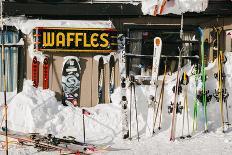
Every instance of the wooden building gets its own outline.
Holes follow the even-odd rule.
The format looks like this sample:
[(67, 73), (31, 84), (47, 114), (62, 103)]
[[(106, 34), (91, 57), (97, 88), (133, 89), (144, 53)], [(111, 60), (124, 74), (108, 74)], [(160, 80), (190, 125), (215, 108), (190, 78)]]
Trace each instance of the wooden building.
[[(24, 46), (13, 47), (18, 51), (18, 56), (14, 58), (17, 63), (11, 63), (15, 65), (18, 64), (17, 75), (13, 75), (16, 79), (10, 82), (14, 78), (10, 76), (10, 67), (8, 68), (9, 72), (8, 80), (9, 86), (8, 92), (16, 89), (22, 91), (22, 83), (24, 78), (31, 79), (32, 75), (32, 70), (31, 66), (33, 55), (31, 51), (38, 55), (42, 53), (49, 57), (50, 66), (49, 69), (49, 89), (55, 91), (58, 100), (62, 100), (62, 88), (61, 83), (63, 60), (65, 56), (76, 56), (80, 59), (81, 73), (80, 106), (94, 106), (100, 103), (110, 103), (110, 95), (114, 89), (120, 86), (119, 52), (116, 48), (112, 48), (113, 44), (117, 45), (117, 34), (123, 34), (125, 41), (125, 52), (135, 54), (145, 54), (149, 55), (153, 53), (152, 48), (153, 44), (152, 40), (155, 36), (159, 36), (163, 38), (164, 42), (163, 54), (168, 55), (175, 55), (178, 49), (178, 44), (182, 44), (179, 39), (179, 32), (181, 28), (181, 17), (177, 15), (153, 16), (142, 15), (141, 6), (141, 1), (134, 1), (129, 4), (127, 0), (121, 1), (113, 1), (104, 2), (100, 0), (91, 2), (87, 1), (58, 0), (51, 2), (44, 0), (24, 0), (6, 1), (3, 2), (2, 9), (3, 17), (6, 19), (4, 32), (8, 32), (10, 27), (16, 31), (19, 39), (24, 38)], [(231, 41), (227, 35), (227, 32), (232, 29), (232, 3), (228, 1), (209, 0), (209, 5), (205, 12), (199, 13), (184, 13), (184, 20), (183, 31), (192, 35), (196, 35), (195, 29), (199, 26), (205, 29), (205, 41), (208, 41), (208, 61), (213, 61), (212, 39), (210, 33), (214, 27), (222, 27), (223, 30), (220, 36), (221, 46), (221, 50), (231, 51)], [(44, 43), (38, 44), (38, 47), (34, 46), (37, 41), (42, 42), (38, 37), (37, 29), (42, 33), (52, 29), (49, 33), (56, 35), (59, 33), (69, 34), (69, 43), (63, 44), (55, 40), (53, 44), (46, 47)], [(149, 66), (150, 60), (144, 60), (126, 57), (126, 75), (128, 76), (132, 70), (135, 74), (141, 74), (140, 70), (137, 66), (142, 64)], [(103, 32), (107, 32), (109, 36), (116, 37), (112, 40), (108, 40), (111, 47), (106, 47), (98, 48), (99, 38), (91, 42), (91, 35), (94, 29), (96, 36), (100, 36)], [(82, 33), (80, 44), (84, 46), (81, 47), (74, 47), (78, 41), (78, 36), (73, 37), (77, 33)], [(43, 85), (42, 68), (42, 63), (40, 63), (39, 86)], [(35, 24), (26, 31), (25, 23), (30, 22), (38, 22), (39, 19), (40, 24)], [(199, 54), (199, 49), (193, 46), (193, 53), (189, 52), (189, 55)], [(68, 20), (80, 23), (84, 21), (84, 25), (78, 24), (64, 24)], [(103, 26), (94, 25), (92, 21), (98, 21), (103, 23)], [(111, 26), (103, 27), (106, 22), (110, 20)], [(55, 22), (49, 25), (43, 24), (46, 21)], [(99, 87), (99, 79), (102, 78), (102, 88)], [(22, 14), (24, 17), (23, 21), (17, 20)], [(175, 69), (175, 61), (170, 64)], [(168, 32), (171, 37), (165, 39)], [(109, 30), (116, 33), (108, 33)], [(101, 89), (101, 93), (99, 96), (99, 89)], [(62, 24), (54, 25), (57, 22)], [(86, 35), (86, 39), (82, 38)]]

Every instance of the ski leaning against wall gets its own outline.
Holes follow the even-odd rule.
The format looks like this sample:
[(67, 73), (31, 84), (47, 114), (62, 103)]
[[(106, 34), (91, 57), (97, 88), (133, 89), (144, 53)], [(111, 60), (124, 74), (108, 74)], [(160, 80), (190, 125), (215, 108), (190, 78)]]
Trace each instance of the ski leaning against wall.
[(162, 48), (162, 42), (161, 38), (157, 37), (155, 38), (154, 39), (154, 45), (153, 62), (152, 71), (151, 84), (152, 88), (156, 89), (155, 90), (150, 92), (154, 92), (154, 96), (149, 96), (148, 114), (147, 117), (146, 136), (151, 136), (153, 135), (154, 125), (154, 117), (155, 107), (157, 92), (158, 84), (157, 86), (158, 76), (159, 68), (161, 52)]

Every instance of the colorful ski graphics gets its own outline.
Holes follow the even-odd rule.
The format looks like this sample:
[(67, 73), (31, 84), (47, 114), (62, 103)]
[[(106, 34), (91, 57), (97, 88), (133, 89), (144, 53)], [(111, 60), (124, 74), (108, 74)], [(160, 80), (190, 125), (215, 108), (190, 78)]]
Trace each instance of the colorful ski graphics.
[(65, 56), (64, 59), (62, 75), (62, 80), (63, 98), (63, 104), (65, 105), (72, 104), (75, 106), (80, 106), (79, 100), (80, 82), (80, 77), (81, 69), (78, 58), (74, 56)]
[(39, 84), (39, 66), (40, 62), (38, 61), (36, 56), (35, 56), (32, 61), (32, 76), (33, 86), (37, 88)]
[[(162, 48), (162, 42), (161, 38), (157, 37), (155, 38), (154, 39), (154, 46), (153, 61), (152, 72), (151, 85), (154, 86), (155, 86), (155, 96), (149, 96), (150, 99), (149, 100), (148, 110), (147, 121), (146, 132), (146, 136), (151, 136), (153, 135), (154, 127), (154, 117), (155, 107), (157, 91), (158, 86), (157, 84), (159, 68), (161, 52)], [(153, 101), (151, 100), (152, 98), (153, 100)]]
[(48, 89), (49, 87), (49, 58), (47, 57), (46, 56), (43, 62), (43, 89)]

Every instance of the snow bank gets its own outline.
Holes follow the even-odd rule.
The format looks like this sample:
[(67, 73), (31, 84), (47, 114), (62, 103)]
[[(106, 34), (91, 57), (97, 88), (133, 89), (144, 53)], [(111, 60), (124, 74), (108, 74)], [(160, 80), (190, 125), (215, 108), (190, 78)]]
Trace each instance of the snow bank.
[[(171, 14), (176, 14), (180, 15), (181, 13), (190, 12), (200, 12), (205, 11), (205, 10), (208, 6), (208, 0), (174, 0), (176, 1), (171, 0), (169, 1), (167, 1), (163, 11), (163, 14), (168, 14), (173, 13)], [(162, 1), (156, 0), (142, 0), (142, 11), (144, 15), (154, 15), (155, 4), (156, 5), (161, 5)]]
[[(145, 133), (147, 116), (148, 104), (147, 100), (149, 94), (154, 91), (147, 85), (136, 85), (136, 99), (138, 111), (138, 116), (139, 132), (141, 138), (139, 144), (136, 139), (137, 135), (136, 129), (135, 108), (132, 104), (132, 141), (122, 141), (121, 108), (120, 104), (121, 94), (121, 89), (117, 88), (112, 95), (112, 104), (100, 104), (94, 107), (86, 108), (92, 114), (85, 117), (86, 129), (86, 142), (90, 143), (110, 145), (120, 149), (116, 152), (110, 152), (107, 154), (181, 154), (189, 153), (191, 150), (193, 154), (205, 153), (203, 154), (219, 154), (222, 150), (226, 154), (231, 154), (232, 140), (232, 133), (230, 128), (226, 134), (221, 134), (221, 124), (219, 103), (213, 98), (207, 107), (208, 111), (209, 134), (202, 134), (204, 127), (204, 123), (203, 106), (199, 102), (198, 128), (196, 133), (192, 134), (193, 103), (195, 95), (195, 88), (194, 75), (190, 75), (190, 82), (188, 86), (189, 121), (190, 133), (194, 137), (188, 140), (180, 140), (183, 119), (183, 115), (177, 114), (177, 121), (176, 134), (177, 140), (173, 143), (169, 141), (171, 121), (172, 115), (168, 114), (168, 108), (173, 96), (172, 88), (175, 84), (176, 72), (171, 75), (167, 75), (165, 87), (163, 113), (162, 117), (161, 130), (157, 130), (159, 119), (159, 114), (157, 120), (155, 137), (146, 138)], [(56, 100), (54, 92), (40, 88), (34, 88), (31, 81), (25, 81), (23, 91), (14, 97), (9, 104), (8, 112), (9, 116), (9, 128), (15, 130), (26, 132), (38, 132), (44, 134), (50, 133), (59, 137), (68, 136), (68, 135), (76, 137), (76, 140), (83, 141), (82, 110), (81, 108), (69, 106), (65, 107)], [(206, 69), (208, 76), (206, 83), (207, 90), (212, 94), (216, 88), (216, 80), (213, 76), (217, 63), (215, 62), (208, 65)], [(226, 53), (227, 59), (225, 66), (225, 72), (227, 76), (226, 81), (226, 87), (229, 93), (232, 92), (232, 73), (230, 65), (232, 62), (232, 53)], [(228, 101), (229, 119), (232, 120), (231, 113), (231, 106), (232, 97), (229, 96)], [(191, 74), (191, 65), (184, 66), (181, 72), (186, 71)], [(185, 116), (184, 136), (187, 134), (187, 121)], [(130, 89), (127, 89), (127, 98), (130, 102)], [(179, 98), (183, 105), (183, 92)], [(29, 150), (24, 150), (23, 154), (28, 154)], [(164, 76), (159, 76), (160, 82)], [(216, 148), (219, 144), (223, 147)]]

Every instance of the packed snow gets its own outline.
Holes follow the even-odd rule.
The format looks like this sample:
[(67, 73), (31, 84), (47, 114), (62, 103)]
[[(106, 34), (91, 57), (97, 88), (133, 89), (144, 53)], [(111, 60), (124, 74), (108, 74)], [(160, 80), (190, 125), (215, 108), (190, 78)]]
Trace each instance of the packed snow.
[[(176, 14), (180, 15), (181, 13), (190, 12), (200, 12), (205, 11), (205, 10), (208, 6), (208, 0), (171, 0), (169, 1), (167, 1), (162, 14)], [(161, 6), (163, 0), (142, 0), (142, 11), (144, 15), (154, 15), (155, 6), (157, 5)]]
[[(208, 105), (209, 133), (203, 133), (204, 127), (204, 119), (202, 106), (199, 102), (198, 130), (194, 133), (192, 133), (192, 123), (194, 92), (195, 88), (194, 83), (194, 75), (190, 76), (190, 82), (188, 88), (188, 96), (190, 120), (190, 130), (192, 138), (182, 140), (178, 138), (181, 136), (182, 120), (182, 115), (178, 114), (177, 119), (177, 125), (176, 134), (177, 138), (175, 142), (169, 142), (171, 119), (171, 115), (168, 114), (167, 110), (173, 95), (172, 88), (175, 83), (176, 73), (166, 75), (166, 81), (164, 99), (164, 104), (162, 120), (162, 130), (156, 130), (156, 134), (152, 137), (145, 137), (148, 103), (148, 91), (153, 90), (147, 85), (136, 85), (136, 96), (138, 112), (138, 118), (140, 141), (137, 140), (135, 113), (135, 109), (132, 104), (132, 140), (122, 140), (122, 116), (120, 103), (121, 93), (121, 89), (117, 88), (112, 96), (112, 103), (108, 104), (100, 104), (94, 107), (86, 108), (91, 114), (85, 117), (86, 127), (86, 142), (94, 144), (109, 145), (119, 150), (115, 151), (102, 153), (103, 154), (185, 154), (232, 154), (232, 135), (231, 128), (228, 128), (226, 133), (221, 133), (221, 128), (219, 104), (213, 97)], [(48, 90), (44, 90), (41, 88), (33, 88), (31, 80), (25, 80), (23, 91), (15, 96), (8, 97), (8, 121), (9, 129), (24, 132), (38, 132), (45, 135), (50, 133), (58, 137), (69, 136), (74, 136), (79, 141), (83, 141), (82, 113), (81, 108), (69, 106), (65, 107), (56, 100), (54, 91)], [(18, 154), (22, 155), (27, 154), (60, 154), (57, 152), (37, 152), (33, 147), (19, 146), (10, 143), (10, 150), (11, 154)], [(208, 65), (206, 69), (208, 77), (206, 85), (212, 95), (217, 82), (213, 75), (216, 71), (216, 62)], [(226, 53), (227, 61), (225, 65), (225, 71), (227, 76), (226, 81), (226, 86), (229, 93), (232, 92), (231, 73), (232, 53)], [(189, 64), (182, 68), (182, 72), (185, 71), (190, 74), (192, 68)], [(230, 120), (232, 120), (231, 115), (231, 95), (228, 99)], [(184, 135), (187, 135), (187, 123), (185, 119)], [(130, 99), (130, 92), (127, 88), (127, 98)], [(160, 75), (159, 80), (160, 82), (164, 76)], [(180, 100), (183, 100), (183, 95), (181, 95)], [(4, 140), (3, 135), (0, 139)], [(2, 148), (2, 155), (4, 151)]]

